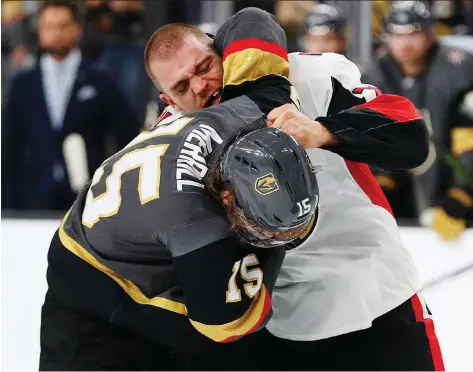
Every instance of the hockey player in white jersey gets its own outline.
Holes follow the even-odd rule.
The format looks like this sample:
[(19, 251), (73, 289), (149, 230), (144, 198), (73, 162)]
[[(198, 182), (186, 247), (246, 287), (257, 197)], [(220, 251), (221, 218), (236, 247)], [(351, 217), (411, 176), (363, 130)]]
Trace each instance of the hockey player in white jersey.
[[(285, 369), (378, 369), (443, 370), (442, 358), (431, 320), (425, 305), (418, 295), (420, 285), (412, 259), (403, 245), (389, 205), (365, 163), (392, 169), (409, 169), (423, 162), (428, 152), (424, 124), (409, 100), (397, 96), (380, 94), (375, 87), (361, 84), (359, 72), (355, 65), (342, 56), (334, 54), (315, 55), (296, 53), (289, 56), (291, 71), (290, 81), (296, 88), (303, 114), (290, 107), (278, 108), (268, 115), (269, 125), (285, 130), (306, 147), (313, 165), (321, 169), (317, 176), (320, 192), (320, 202), (311, 224), (305, 233), (296, 237), (259, 226), (257, 221), (266, 217), (248, 213), (259, 210), (237, 199), (233, 205), (243, 209), (251, 227), (245, 237), (253, 244), (274, 245), (287, 244), (288, 250), (273, 296), (273, 316), (266, 331), (253, 336), (254, 350), (261, 351), (261, 345), (271, 351), (271, 360), (264, 359), (254, 368)], [(220, 184), (221, 177), (211, 173), (212, 185), (217, 197), (228, 207), (233, 190), (258, 192), (252, 182), (225, 189), (225, 183)], [(181, 114), (180, 98), (169, 91), (165, 95), (176, 114), (162, 122), (169, 122)], [(284, 189), (279, 185), (267, 194), (268, 206), (278, 205), (278, 191)], [(207, 102), (218, 95), (218, 87), (205, 87), (209, 94)], [(309, 207), (302, 199), (294, 207), (302, 213)], [(188, 77), (187, 90), (192, 90), (192, 77)], [(273, 185), (272, 179), (258, 181)]]
[[(395, 141), (403, 138), (395, 132), (416, 124), (419, 119), (412, 104), (398, 106), (394, 103), (381, 111), (382, 95), (377, 98), (375, 88), (360, 85), (358, 69), (341, 55), (318, 55), (294, 54), (289, 56), (291, 67), (291, 82), (299, 92), (303, 114), (288, 105), (276, 109), (268, 115), (270, 130), (282, 130), (293, 135), (303, 144), (317, 173), (319, 200), (315, 209), (309, 200), (297, 200), (291, 205), (284, 202), (298, 189), (286, 175), (291, 166), (278, 148), (290, 147), (290, 140), (279, 131), (277, 138), (262, 130), (246, 135), (229, 148), (223, 156), (219, 167), (209, 173), (210, 188), (227, 209), (229, 218), (242, 238), (254, 245), (264, 246), (287, 245), (287, 251), (272, 298), (273, 315), (265, 330), (254, 336), (254, 345), (264, 345), (272, 354), (270, 361), (265, 360), (261, 368), (278, 369), (339, 370), (444, 370), (443, 360), (430, 314), (419, 292), (421, 287), (414, 263), (403, 243), (390, 207), (366, 164), (351, 160), (363, 158), (381, 166), (398, 169), (409, 166), (407, 159), (392, 158), (396, 151), (384, 151), (381, 147), (390, 145), (376, 141)], [(299, 237), (294, 237), (288, 224), (289, 216), (314, 213), (311, 225)], [(307, 118), (312, 117), (330, 129), (337, 138), (331, 138), (332, 145), (321, 149), (320, 137), (313, 130), (313, 121)], [(272, 190), (262, 195), (257, 186), (266, 175), (271, 174)], [(354, 102), (346, 102), (353, 91), (360, 93), (352, 98), (370, 102), (349, 108)], [(264, 168), (263, 174), (253, 171), (262, 167), (264, 159), (275, 165), (271, 168)], [(335, 102), (340, 100), (343, 90), (346, 108), (337, 107)], [(378, 140), (363, 137), (378, 130)], [(365, 111), (364, 122), (360, 121), (360, 106)], [(353, 132), (350, 138), (339, 138), (345, 132)], [(336, 130), (341, 121), (350, 127)], [(413, 136), (421, 146), (425, 138)], [(385, 119), (375, 125), (370, 120), (379, 121), (382, 115)], [(352, 143), (343, 150), (344, 140)], [(337, 84), (341, 84), (337, 92), (332, 88)]]

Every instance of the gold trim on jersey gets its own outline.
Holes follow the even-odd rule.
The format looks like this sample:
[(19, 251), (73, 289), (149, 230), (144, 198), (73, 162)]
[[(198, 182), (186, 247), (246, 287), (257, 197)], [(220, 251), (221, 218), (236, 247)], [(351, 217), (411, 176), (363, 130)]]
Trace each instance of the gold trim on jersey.
[(463, 206), (467, 208), (471, 208), (473, 205), (473, 197), (468, 194), (468, 193), (461, 189), (456, 187), (455, 187), (448, 189), (448, 196), (462, 204)]
[(452, 130), (451, 134), (452, 152), (454, 156), (459, 156), (468, 151), (473, 151), (473, 128), (465, 127), (457, 127)]
[(184, 304), (161, 297), (158, 296), (151, 298), (146, 297), (138, 287), (134, 283), (111, 270), (100, 262), (89, 252), (65, 232), (64, 227), (71, 211), (69, 210), (61, 223), (59, 230), (59, 236), (62, 243), (66, 249), (95, 268), (104, 273), (112, 279), (136, 302), (143, 305), (149, 305), (157, 307), (180, 314), (187, 316), (187, 310)]
[(222, 325), (208, 325), (189, 319), (192, 325), (201, 333), (214, 341), (219, 342), (242, 336), (250, 332), (261, 320), (265, 310), (265, 302), (268, 295), (265, 285), (263, 285), (257, 296), (258, 296), (252, 303), (243, 316), (236, 320)]
[(384, 175), (376, 175), (375, 178), (381, 188), (388, 190), (395, 190), (397, 186), (396, 182), (390, 176)]
[(224, 86), (229, 85), (238, 85), (243, 83), (256, 80), (260, 77), (273, 74), (282, 76), (288, 78), (289, 74), (289, 64), (287, 60), (275, 54), (254, 48), (248, 48), (248, 49), (230, 54), (223, 63), (224, 71)]

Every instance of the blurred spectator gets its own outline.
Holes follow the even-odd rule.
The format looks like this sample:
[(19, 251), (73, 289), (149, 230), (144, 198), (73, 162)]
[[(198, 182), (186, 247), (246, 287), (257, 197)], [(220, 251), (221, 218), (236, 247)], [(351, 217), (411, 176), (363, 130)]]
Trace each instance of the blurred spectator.
[(34, 29), (32, 23), (36, 9), (36, 2), (31, 1), (11, 0), (3, 0), (2, 5), (2, 98), (5, 99), (4, 93), (8, 90), (8, 86), (12, 77), (18, 72), (25, 69), (31, 68), (35, 61), (36, 45), (36, 41)]
[(81, 14), (76, 4), (66, 0), (47, 0), (41, 6), (39, 13), (38, 33), (42, 54), (34, 69), (18, 74), (12, 84), (2, 117), (2, 207), (13, 209), (48, 209), (65, 210), (70, 207), (78, 190), (89, 181), (89, 177), (107, 156), (105, 139), (108, 132), (114, 136), (118, 148), (123, 147), (139, 133), (139, 124), (133, 111), (111, 79), (94, 69), (82, 56), (78, 46), (81, 34)]
[(462, 0), (461, 3), (461, 13), (463, 16), (463, 20), (462, 24), (465, 26), (462, 31), (461, 33), (472, 35), (473, 35), (473, 0)]
[(144, 10), (143, 3), (139, 0), (86, 0), (87, 9), (85, 30), (81, 46), (86, 56), (95, 60), (96, 67), (108, 73), (115, 79), (135, 111), (141, 123), (143, 123), (145, 114), (147, 97), (147, 84), (148, 80), (145, 72), (143, 55), (144, 51)]
[[(453, 46), (457, 46), (461, 49), (473, 51), (473, 44), (472, 39), (463, 36), (473, 35), (473, 0), (425, 0), (424, 3), (427, 4), (431, 12), (433, 33), (437, 36), (441, 37), (441, 41), (448, 41), (445, 43)], [(391, 6), (391, 2), (387, 2), (380, 0), (379, 3), (387, 4), (388, 12)], [(405, 1), (393, 1), (393, 5), (405, 3)], [(374, 3), (379, 2), (375, 0)]]
[(105, 46), (107, 33), (112, 29), (112, 18), (111, 9), (108, 7), (106, 2), (102, 0), (85, 0), (85, 4), (86, 8), (83, 35), (80, 44), (81, 51), (85, 57), (94, 62), (99, 58), (103, 51)]
[(363, 81), (377, 86), (385, 93), (393, 93), (408, 97), (416, 106), (428, 125), (432, 141), (429, 157), (424, 164), (412, 173), (391, 174), (379, 171), (377, 175), (378, 180), (389, 198), (397, 217), (418, 217), (423, 225), (433, 225), (434, 229), (444, 238), (457, 238), (465, 227), (465, 221), (472, 209), (473, 201), (473, 57), (461, 50), (439, 45), (433, 33), (433, 22), (429, 11), (423, 3), (414, 1), (396, 4), (386, 20), (385, 28), (387, 33), (387, 50), (380, 51), (376, 60), (363, 77)]
[[(426, 0), (425, 2), (431, 10), (433, 23), (432, 27), (433, 31), (436, 36), (442, 36), (458, 34), (463, 35), (468, 34), (473, 36), (473, 0)], [(375, 0), (372, 2), (373, 18), (372, 16), (373, 39), (376, 48), (380, 46), (383, 29), (383, 20), (391, 9), (391, 3), (395, 5), (401, 3), (406, 3), (406, 1), (397, 1)]]
[(348, 47), (346, 29), (346, 19), (336, 7), (325, 4), (318, 4), (309, 11), (306, 16), (300, 31), (300, 48), (304, 51), (310, 53), (333, 53), (346, 54)]
[(448, 1), (442, 0), (430, 0), (426, 2), (431, 10), (432, 16), (435, 20), (434, 31), (437, 36), (449, 35), (457, 33), (466, 34), (471, 32), (472, 11), (471, 6), (471, 0), (452, 0)]
[(159, 0), (166, 3), (166, 15), (167, 23), (175, 23), (179, 22), (192, 24), (195, 25), (202, 23), (201, 15), (202, 5), (202, 0), (197, 1), (193, 0)]
[(383, 34), (383, 21), (385, 17), (389, 14), (391, 7), (391, 2), (384, 0), (372, 0), (372, 15), (371, 19), (372, 25), (373, 49), (377, 49), (381, 43), (381, 38)]
[(290, 1), (278, 0), (275, 5), (275, 9), (274, 13), (276, 18), (287, 34), (288, 52), (296, 52), (300, 51), (300, 47), (298, 41), (299, 29), (301, 24), (303, 24), (306, 15), (319, 1), (308, 1), (292, 0)]
[(241, 10), (247, 7), (256, 7), (264, 10), (271, 14), (275, 14), (275, 10), (276, 0), (233, 0), (234, 6), (234, 13), (236, 13)]

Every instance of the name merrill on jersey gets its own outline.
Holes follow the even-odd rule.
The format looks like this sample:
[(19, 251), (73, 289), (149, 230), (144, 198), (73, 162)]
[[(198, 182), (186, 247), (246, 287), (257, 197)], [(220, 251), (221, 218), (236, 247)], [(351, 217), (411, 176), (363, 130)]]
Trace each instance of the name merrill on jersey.
[(199, 126), (190, 132), (185, 141), (182, 148), (179, 153), (177, 161), (176, 177), (177, 185), (177, 191), (185, 191), (189, 188), (205, 188), (202, 179), (206, 175), (208, 168), (205, 159), (206, 156), (212, 152), (212, 141), (220, 145), (224, 141), (213, 128), (204, 124), (199, 124)]

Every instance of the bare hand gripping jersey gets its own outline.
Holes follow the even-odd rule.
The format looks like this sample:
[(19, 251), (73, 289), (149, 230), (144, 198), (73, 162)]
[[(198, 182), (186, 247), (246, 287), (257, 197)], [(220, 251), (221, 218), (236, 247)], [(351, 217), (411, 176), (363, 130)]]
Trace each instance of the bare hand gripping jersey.
[(94, 175), (90, 186), (83, 189), (62, 224), (50, 247), (48, 277), (49, 287), (48, 296), (68, 307), (107, 319), (113, 324), (125, 327), (170, 346), (193, 350), (235, 340), (264, 326), (271, 313), (271, 292), (284, 255), (284, 248), (265, 250), (241, 245), (230, 228), (222, 207), (204, 191), (203, 178), (207, 171), (207, 157), (218, 149), (226, 137), (246, 126), (265, 127), (265, 115), (275, 107), (290, 102), (290, 85), (287, 79), (289, 68), (285, 46), (285, 34), (269, 14), (253, 7), (238, 13), (227, 21), (215, 37), (215, 47), (224, 59), (224, 103), (144, 132), (118, 153), (106, 160)]

